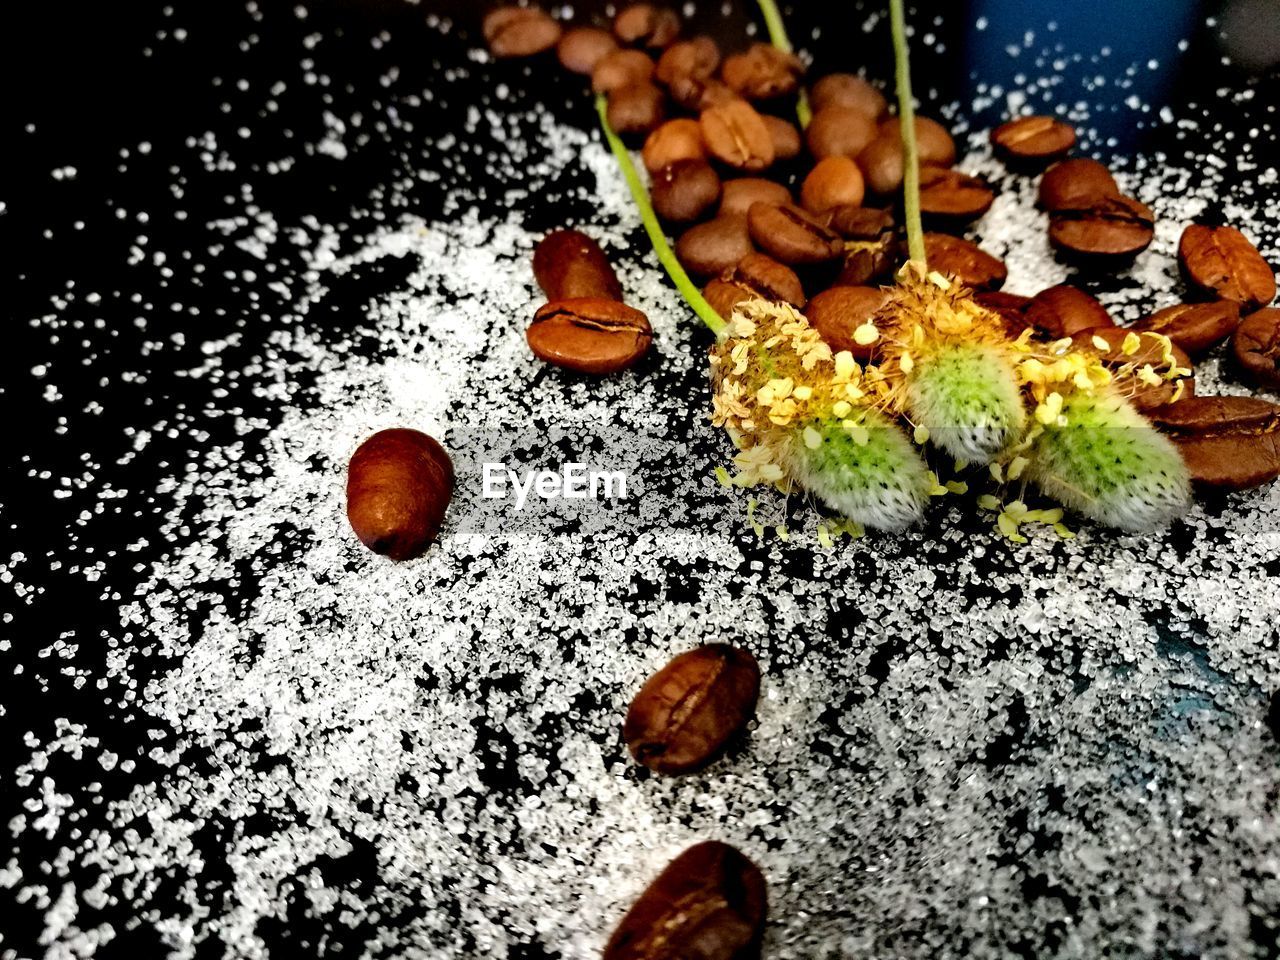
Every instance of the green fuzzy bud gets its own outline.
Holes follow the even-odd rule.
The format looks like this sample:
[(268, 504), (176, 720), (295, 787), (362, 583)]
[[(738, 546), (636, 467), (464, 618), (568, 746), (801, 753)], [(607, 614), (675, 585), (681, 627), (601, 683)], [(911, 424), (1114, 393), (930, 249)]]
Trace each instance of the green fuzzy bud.
[(929, 472), (912, 444), (898, 426), (882, 414), (871, 410), (860, 412), (853, 421), (829, 420), (815, 421), (792, 432), (789, 454), (791, 473), (798, 482), (844, 516), (868, 528), (894, 532), (902, 531), (921, 518), (932, 486)]
[(982, 342), (949, 344), (929, 356), (917, 359), (907, 382), (909, 414), (914, 421), (925, 426), (932, 441), (954, 457), (973, 463), (987, 464), (1023, 432), (1026, 420), (1024, 404), (1015, 373), (1005, 351), (994, 345)]
[(1064, 404), (1065, 425), (1056, 422), (1047, 426), (1032, 448), (1029, 475), (1048, 495), (1102, 524), (1130, 532), (1147, 532), (1170, 521), (1189, 506), (1190, 484), (1187, 468), (1176, 448), (1123, 398), (1110, 392), (1086, 393), (1073, 393)]

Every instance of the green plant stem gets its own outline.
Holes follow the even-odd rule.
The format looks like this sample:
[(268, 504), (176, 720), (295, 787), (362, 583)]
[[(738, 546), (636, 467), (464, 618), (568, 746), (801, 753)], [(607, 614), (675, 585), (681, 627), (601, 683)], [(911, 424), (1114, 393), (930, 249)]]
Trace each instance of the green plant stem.
[(896, 84), (901, 134), (904, 150), (904, 205), (909, 254), (911, 259), (925, 264), (926, 260), (920, 212), (919, 177), (919, 160), (915, 126), (914, 103), (911, 88), (909, 57), (902, 0), (889, 0), (896, 71)]
[[(784, 22), (774, 0), (758, 0), (758, 4), (764, 17), (772, 45), (778, 49), (788, 53), (794, 52), (786, 32)], [(805, 89), (801, 87), (798, 92), (796, 111), (801, 129), (807, 128), (812, 118), (812, 113)]]
[(725, 329), (725, 322), (706, 300), (680, 264), (663, 231), (648, 196), (625, 146), (611, 127), (607, 118), (607, 100), (601, 93), (596, 99), (596, 106), (603, 131), (641, 215), (641, 219), (656, 254), (677, 289), (706, 326), (719, 337)]

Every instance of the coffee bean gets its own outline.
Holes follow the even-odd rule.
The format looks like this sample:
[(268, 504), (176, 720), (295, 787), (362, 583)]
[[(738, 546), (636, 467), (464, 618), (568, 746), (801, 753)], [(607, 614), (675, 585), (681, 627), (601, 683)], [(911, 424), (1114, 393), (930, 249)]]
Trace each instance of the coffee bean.
[(642, 51), (619, 49), (607, 54), (600, 59), (592, 72), (592, 90), (597, 93), (608, 93), (634, 84), (648, 82), (653, 76), (655, 68), (653, 60)]
[(1049, 116), (1026, 116), (1004, 123), (991, 132), (991, 141), (997, 151), (1007, 157), (1019, 160), (1045, 160), (1066, 154), (1076, 142), (1075, 130), (1069, 125)]
[(788, 303), (798, 308), (804, 308), (806, 301), (801, 282), (795, 272), (788, 267), (761, 253), (753, 252), (741, 259), (723, 278), (729, 281), (745, 286), (764, 299)]
[(828, 226), (847, 240), (868, 241), (881, 241), (891, 235), (894, 229), (894, 220), (888, 209), (843, 205), (832, 207), (828, 212)]
[(860, 170), (853, 160), (845, 156), (835, 155), (819, 161), (805, 179), (801, 188), (801, 202), (805, 209), (813, 213), (822, 213), (836, 207), (858, 207), (862, 202), (865, 191), (864, 181)]
[(1051, 245), (1065, 253), (1085, 258), (1112, 258), (1132, 257), (1146, 248), (1153, 238), (1155, 218), (1150, 208), (1133, 198), (1117, 196), (1097, 198), (1082, 206), (1058, 209), (1051, 215), (1049, 234)]
[(839, 286), (862, 286), (887, 279), (897, 265), (896, 246), (891, 235), (877, 241), (846, 241), (842, 269), (834, 283)]
[(1240, 323), (1240, 305), (1233, 301), (1219, 300), (1214, 302), (1193, 304), (1183, 303), (1165, 307), (1133, 325), (1133, 329), (1164, 334), (1189, 354), (1193, 356), (1203, 353), (1232, 334)]
[(747, 217), (742, 215), (722, 214), (710, 221), (690, 228), (677, 241), (676, 252), (680, 261), (690, 273), (704, 277), (718, 275), (731, 268), (754, 249), (750, 240)]
[(673, 860), (646, 889), (619, 924), (603, 951), (603, 960), (759, 960), (767, 911), (767, 893), (764, 879), (758, 868), (735, 848), (714, 840), (690, 847)]
[(571, 72), (588, 76), (592, 74), (600, 60), (617, 49), (617, 42), (609, 32), (596, 27), (580, 26), (566, 31), (557, 44), (557, 55), (562, 66)]
[(702, 111), (699, 121), (704, 142), (711, 154), (729, 166), (750, 171), (759, 171), (771, 165), (774, 160), (773, 138), (759, 113), (744, 100), (735, 99)]
[(613, 90), (608, 95), (607, 120), (617, 134), (646, 134), (655, 129), (663, 121), (666, 101), (661, 90), (651, 82), (640, 82)]
[(561, 35), (561, 27), (549, 15), (539, 9), (508, 6), (495, 9), (485, 16), (482, 25), (482, 31), (492, 55), (498, 58), (522, 57), (538, 54), (555, 46)]
[(1003, 261), (984, 251), (972, 242), (942, 233), (927, 232), (924, 236), (926, 258), (930, 269), (952, 276), (975, 291), (989, 291), (999, 289), (1007, 278), (1007, 269)]
[(651, 174), (680, 160), (703, 160), (706, 155), (698, 122), (689, 118), (679, 118), (662, 123), (647, 137), (642, 150), (642, 159), (646, 168)]
[(877, 313), (888, 299), (888, 292), (880, 288), (867, 286), (836, 286), (813, 296), (804, 312), (810, 324), (830, 347), (833, 352), (848, 351), (859, 361), (869, 360), (874, 351), (874, 345), (860, 345), (854, 338), (854, 331)]
[(804, 70), (802, 62), (792, 53), (780, 50), (771, 44), (758, 42), (753, 44), (744, 52), (732, 55), (726, 58), (721, 68), (721, 77), (729, 87), (744, 98), (754, 100), (769, 99), (790, 94), (796, 90)]
[(802, 147), (801, 135), (795, 125), (780, 118), (765, 114), (762, 118), (769, 131), (773, 142), (775, 161), (783, 161), (792, 159), (800, 154)]
[(1006, 331), (1010, 338), (1016, 339), (1029, 324), (1024, 316), (1031, 301), (1030, 297), (999, 291), (985, 291), (975, 294), (974, 300), (982, 307), (999, 315), (1004, 322)]
[(453, 492), (455, 479), (452, 462), (440, 444), (430, 436), (413, 429), (394, 428), (381, 431), (364, 440), (349, 462), (346, 491), (348, 519), (358, 538), (373, 551), (395, 560), (404, 560), (420, 555), (437, 536)]
[(1180, 265), (1186, 278), (1198, 289), (1212, 296), (1241, 303), (1246, 310), (1267, 305), (1276, 297), (1276, 284), (1274, 272), (1255, 247), (1238, 229), (1229, 226), (1213, 227), (1196, 224), (1187, 227), (1181, 236), (1178, 253)]
[(760, 673), (756, 661), (748, 652), (720, 643), (702, 646), (678, 655), (648, 679), (630, 703), (623, 729), (624, 740), (636, 761), (661, 774), (680, 774), (700, 769), (720, 756), (730, 741), (741, 734), (753, 714), (760, 686)]
[(844, 244), (840, 236), (804, 210), (791, 204), (754, 203), (748, 213), (748, 222), (751, 238), (758, 247), (787, 265), (819, 263), (834, 259), (843, 253)]
[(1044, 290), (1034, 296), (1025, 311), (1026, 321), (1054, 339), (1069, 337), (1082, 330), (1103, 327), (1115, 327), (1114, 322), (1105, 308), (1097, 299), (1073, 286), (1062, 284)]
[[(1077, 331), (1070, 338), (1077, 349), (1096, 354), (1104, 365), (1113, 369), (1126, 364), (1149, 364), (1163, 374), (1164, 370), (1162, 345), (1154, 337), (1142, 335), (1137, 351), (1126, 355), (1122, 345), (1132, 331), (1114, 325)], [(1177, 390), (1177, 381), (1163, 381), (1157, 385), (1141, 385), (1129, 399), (1139, 411), (1148, 411), (1169, 404)], [(1173, 360), (1178, 367), (1192, 369), (1190, 357), (1176, 345), (1172, 345)], [(1182, 397), (1194, 396), (1195, 381), (1191, 375), (1183, 379)]]
[(810, 152), (817, 161), (833, 156), (857, 157), (877, 136), (877, 127), (874, 119), (860, 109), (846, 106), (832, 105), (815, 112), (805, 132), (806, 142)]
[(620, 11), (613, 22), (614, 31), (619, 40), (623, 43), (662, 49), (675, 41), (680, 31), (680, 18), (673, 10), (646, 3), (635, 3)]
[[(904, 155), (900, 135), (900, 124), (897, 118), (893, 118), (880, 125), (876, 136), (857, 156), (857, 161), (863, 172), (868, 187), (877, 194), (886, 195), (895, 193), (902, 187), (904, 175)], [(941, 125), (927, 118), (917, 117), (915, 126), (917, 133), (920, 164), (947, 167), (954, 163), (956, 155), (954, 141)]]
[(1097, 199), (1120, 196), (1119, 187), (1110, 171), (1102, 164), (1095, 160), (1083, 158), (1062, 161), (1049, 168), (1042, 176), (1038, 192), (1038, 204), (1051, 213), (1059, 210), (1086, 207)]
[(689, 75), (678, 75), (671, 80), (668, 91), (673, 101), (682, 108), (694, 112), (698, 112), (733, 101), (741, 99), (726, 84), (715, 78)]
[(860, 76), (847, 73), (834, 73), (817, 80), (810, 93), (811, 109), (816, 113), (831, 105), (858, 109), (873, 120), (879, 120), (887, 110), (887, 100), (880, 91)]
[[(955, 143), (947, 129), (940, 123), (928, 117), (915, 116), (915, 124), (919, 161), (923, 165), (931, 165), (948, 167), (954, 164), (957, 156)], [(897, 117), (893, 117), (880, 124), (878, 136), (890, 137), (901, 145), (901, 120)]]
[(702, 290), (703, 297), (718, 315), (727, 320), (731, 319), (734, 310), (738, 304), (748, 300), (755, 299), (759, 296), (755, 291), (743, 285), (720, 278), (713, 278)]
[(720, 178), (709, 164), (702, 160), (682, 160), (663, 168), (653, 176), (651, 186), (651, 201), (658, 215), (669, 222), (686, 223), (700, 219), (720, 198), (721, 190)]
[(1193, 480), (1200, 485), (1231, 490), (1242, 490), (1275, 480), (1280, 474), (1280, 406), (1258, 398), (1248, 397), (1190, 397), (1148, 414), (1158, 427), (1169, 434), (1181, 453)]
[(622, 291), (615, 272), (597, 243), (590, 237), (576, 230), (558, 230), (549, 234), (538, 243), (533, 253), (533, 271), (537, 282), (550, 301), (588, 297), (622, 301)]
[(1280, 389), (1280, 308), (1264, 308), (1244, 318), (1234, 333), (1232, 340), (1232, 351), (1239, 365), (1260, 384), (1275, 389)]
[(700, 35), (671, 45), (662, 54), (657, 62), (656, 77), (660, 83), (669, 86), (679, 78), (685, 78), (706, 80), (714, 75), (721, 62), (720, 52), (716, 43), (711, 37)]
[(922, 213), (931, 217), (935, 221), (958, 225), (970, 222), (986, 213), (994, 202), (994, 192), (982, 179), (942, 167), (926, 166), (920, 170), (920, 208)]
[(779, 204), (792, 202), (790, 191), (783, 185), (761, 178), (748, 177), (724, 181), (719, 215), (746, 215), (753, 203), (760, 202)]
[(539, 308), (526, 332), (526, 339), (535, 356), (551, 364), (586, 374), (601, 375), (616, 372), (634, 364), (649, 350), (653, 333), (645, 314), (618, 301), (600, 298), (573, 298), (552, 301)]

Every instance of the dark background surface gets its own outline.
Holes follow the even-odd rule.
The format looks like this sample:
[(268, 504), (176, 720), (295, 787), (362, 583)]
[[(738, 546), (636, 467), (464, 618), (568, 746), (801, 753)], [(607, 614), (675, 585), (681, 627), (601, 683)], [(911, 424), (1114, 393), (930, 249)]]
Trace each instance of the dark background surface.
[[(163, 503), (151, 493), (197, 443), (211, 446), (233, 439), (231, 417), (206, 417), (207, 411), (240, 407), (269, 426), (276, 414), (239, 381), (193, 380), (182, 373), (201, 362), (200, 343), (238, 334), (226, 363), (262, 352), (267, 333), (290, 322), (288, 299), (269, 288), (262, 262), (208, 231), (207, 224), (261, 204), (285, 227), (308, 216), (343, 226), (345, 249), (378, 223), (408, 211), (429, 220), (441, 210), (451, 180), (417, 181), (421, 138), (460, 128), (460, 111), (438, 102), (409, 101), (478, 40), (478, 8), (473, 4), (307, 2), (305, 18), (290, 4), (139, 3), (9, 5), (0, 31), (5, 87), (0, 133), (7, 170), (0, 184), (0, 248), (3, 252), (3, 421), (8, 427), (0, 501), (1, 561), (8, 561), (22, 595), (5, 585), (0, 674), (0, 824), (18, 812), (24, 791), (12, 790), (14, 771), (31, 757), (25, 731), (49, 741), (58, 717), (135, 740), (141, 770), (154, 743), (118, 701), (93, 686), (109, 649), (104, 637), (138, 579), (133, 567), (161, 555)], [(1105, 158), (1164, 150), (1175, 156), (1204, 147), (1154, 119), (1160, 106), (1212, 102), (1213, 120), (1244, 138), (1280, 91), (1277, 76), (1222, 63), (1223, 27), (1205, 24), (1217, 6), (1081, 3), (1053, 5), (993, 2), (931, 5), (910, 14), (913, 23), (945, 40), (944, 51), (916, 44), (916, 88), (929, 109), (958, 100), (975, 126), (1001, 119), (1001, 101), (977, 117), (968, 111), (976, 82), (1014, 84), (1037, 68), (1004, 55), (1003, 48), (1053, 20), (1067, 50), (1113, 49), (1100, 65), (1087, 59), (1064, 70), (1055, 103), (1088, 96), (1099, 135), (1085, 145)], [(818, 71), (863, 65), (874, 78), (892, 75), (885, 23), (863, 33), (864, 8), (809, 3), (787, 14), (795, 42), (815, 55)], [(311, 317), (342, 338), (365, 302), (397, 283), (394, 260), (349, 275)], [(362, 111), (367, 137), (347, 136), (350, 155), (341, 162), (303, 148), (323, 138), (325, 110), (343, 118)], [(579, 81), (549, 72), (534, 90), (584, 127), (594, 120)], [(124, 932), (125, 909), (105, 912), (121, 933), (103, 957), (159, 955), (151, 931)], [(739, 38), (756, 13), (737, 3), (728, 17), (708, 4), (693, 26)], [(31, 910), (15, 922), (0, 910), (0, 951), (36, 952)], [(1121, 76), (1129, 62), (1159, 61), (1123, 85), (1080, 92), (1090, 72)], [(476, 69), (471, 88), (477, 97), (499, 80), (528, 82), (520, 65)], [(0, 833), (0, 866), (14, 855), (36, 876), (38, 855)], [(235, 166), (219, 170), (201, 156), (208, 131)], [(1253, 100), (1231, 104), (1212, 91), (1253, 85)], [(552, 189), (547, 209), (529, 213), (551, 225), (564, 216)], [(130, 774), (103, 774), (106, 794), (125, 792)], [(129, 429), (153, 429), (153, 441), (135, 455)], [(300, 268), (280, 245), (274, 251), (279, 276)], [(427, 22), (431, 9), (457, 21), (448, 35)], [(1137, 117), (1122, 101), (1136, 93), (1153, 109)], [(268, 173), (266, 164), (287, 155), (297, 160), (285, 173)], [(271, 943), (291, 942), (283, 926), (258, 932)], [(369, 930), (345, 931), (353, 955)], [(393, 180), (413, 185), (392, 195), (380, 189)], [(811, 42), (808, 25), (821, 18), (822, 37)], [(393, 106), (399, 119), (374, 129)], [(53, 175), (71, 165), (74, 178)]]

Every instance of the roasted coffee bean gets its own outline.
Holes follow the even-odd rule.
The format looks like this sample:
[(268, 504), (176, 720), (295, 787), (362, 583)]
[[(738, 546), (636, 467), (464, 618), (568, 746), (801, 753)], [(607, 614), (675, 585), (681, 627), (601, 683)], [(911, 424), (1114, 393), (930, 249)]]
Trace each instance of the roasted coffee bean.
[(858, 108), (836, 105), (832, 105), (814, 113), (805, 133), (806, 142), (810, 152), (817, 161), (833, 156), (857, 157), (877, 136), (877, 127), (874, 119)]
[(754, 252), (747, 255), (725, 274), (724, 279), (747, 287), (764, 299), (788, 303), (798, 308), (803, 308), (806, 302), (801, 282), (796, 274), (788, 267), (761, 253)]
[(665, 108), (665, 96), (657, 86), (649, 82), (641, 82), (613, 90), (608, 94), (607, 119), (613, 130), (619, 134), (647, 134), (663, 122)]
[(1193, 480), (1200, 485), (1231, 490), (1242, 490), (1275, 480), (1280, 474), (1280, 406), (1258, 398), (1248, 397), (1191, 397), (1166, 406), (1149, 414), (1158, 427), (1169, 434), (1181, 453)]
[(883, 239), (868, 241), (846, 241), (842, 269), (834, 284), (840, 286), (862, 286), (888, 279), (898, 262), (895, 252), (896, 246), (891, 235), (886, 235)]
[(746, 215), (753, 203), (760, 202), (779, 204), (791, 202), (791, 194), (785, 186), (766, 179), (746, 177), (724, 181), (719, 215)]
[(706, 155), (698, 122), (689, 118), (680, 118), (667, 121), (656, 128), (647, 138), (642, 150), (642, 159), (646, 168), (651, 174), (680, 160), (703, 160)]
[(699, 122), (704, 142), (711, 154), (731, 167), (751, 171), (759, 171), (771, 165), (774, 160), (773, 138), (759, 113), (747, 101), (735, 99), (701, 111)]
[(653, 333), (645, 314), (618, 301), (599, 298), (574, 298), (549, 302), (539, 308), (526, 332), (526, 339), (535, 356), (551, 364), (586, 374), (601, 375), (616, 372), (634, 364), (649, 350)]
[(935, 221), (957, 225), (967, 223), (985, 214), (994, 202), (994, 192), (983, 179), (942, 167), (926, 166), (920, 170), (920, 207), (922, 214), (929, 216)]
[(530, 56), (550, 49), (556, 45), (561, 35), (561, 27), (549, 15), (539, 9), (508, 6), (495, 9), (485, 16), (482, 25), (482, 31), (493, 57), (504, 58)]
[(681, 25), (679, 16), (674, 10), (645, 3), (635, 3), (623, 9), (616, 17), (613, 24), (615, 35), (624, 43), (663, 49), (678, 38)]
[(790, 204), (777, 205), (757, 202), (748, 210), (748, 222), (751, 238), (758, 247), (785, 264), (791, 265), (827, 262), (840, 256), (845, 248), (841, 237), (805, 210)]
[(1042, 291), (1034, 296), (1025, 311), (1026, 321), (1054, 339), (1069, 337), (1082, 330), (1103, 327), (1115, 327), (1114, 322), (1105, 308), (1097, 299), (1073, 286), (1061, 284)]
[(654, 208), (660, 217), (672, 223), (688, 223), (702, 218), (720, 198), (721, 190), (720, 178), (709, 164), (702, 160), (682, 160), (663, 168), (653, 176), (651, 186), (651, 200)]
[[(895, 194), (902, 186), (904, 174), (904, 156), (898, 118), (893, 118), (880, 125), (876, 136), (857, 156), (857, 161), (864, 174), (867, 185), (873, 192), (883, 195)], [(927, 118), (916, 117), (920, 164), (949, 168), (954, 162), (956, 156), (954, 142), (942, 125)]]
[(651, 81), (655, 69), (653, 60), (646, 54), (638, 50), (620, 49), (607, 54), (600, 59), (592, 72), (592, 90), (597, 93), (608, 93), (630, 85)]
[(1240, 324), (1240, 305), (1234, 301), (1219, 300), (1207, 303), (1190, 304), (1186, 303), (1176, 304), (1162, 309), (1135, 324), (1132, 329), (1164, 334), (1190, 355), (1194, 356), (1204, 352), (1231, 335)]
[(731, 268), (754, 249), (750, 239), (747, 217), (742, 215), (722, 214), (710, 221), (690, 228), (677, 241), (676, 252), (679, 259), (688, 271), (698, 276), (707, 277), (718, 275)]
[(1058, 210), (1082, 208), (1099, 199), (1120, 196), (1119, 187), (1110, 171), (1098, 161), (1086, 158), (1064, 160), (1049, 168), (1042, 176), (1038, 192), (1038, 204), (1051, 213)]
[(930, 268), (951, 276), (976, 291), (990, 291), (999, 289), (1007, 278), (1007, 269), (1003, 261), (984, 251), (972, 242), (943, 233), (926, 232), (924, 236), (926, 258)]
[(604, 949), (603, 960), (759, 960), (767, 911), (767, 892), (763, 875), (749, 859), (732, 847), (714, 840), (690, 847), (673, 860), (646, 889), (624, 917)]
[(758, 42), (753, 44), (744, 52), (726, 57), (721, 68), (721, 77), (728, 86), (744, 98), (754, 100), (768, 99), (793, 93), (797, 88), (804, 70), (802, 62), (792, 53), (780, 50), (771, 44)]
[(673, 101), (684, 109), (694, 112), (698, 112), (733, 101), (741, 99), (725, 83), (713, 77), (703, 77), (690, 74), (676, 76), (670, 81), (668, 89)]
[(1280, 388), (1280, 308), (1264, 308), (1244, 318), (1234, 333), (1232, 340), (1232, 350), (1237, 361), (1244, 370), (1260, 384), (1275, 389)]
[(887, 112), (887, 100), (881, 92), (862, 77), (847, 73), (834, 73), (819, 79), (810, 92), (811, 109), (816, 113), (830, 106), (838, 106), (858, 109), (873, 120), (878, 120)]
[(1031, 301), (1030, 297), (999, 291), (986, 291), (975, 294), (974, 300), (982, 307), (999, 315), (1004, 322), (1006, 333), (1015, 340), (1029, 324), (1025, 318), (1025, 312)]
[(780, 118), (765, 114), (762, 118), (769, 131), (773, 142), (775, 161), (783, 161), (791, 159), (799, 155), (802, 148), (802, 142), (800, 133), (794, 124)]
[(701, 646), (675, 657), (646, 681), (630, 704), (623, 728), (624, 739), (636, 761), (661, 774), (678, 774), (700, 769), (718, 757), (732, 740), (741, 734), (753, 714), (760, 686), (760, 671), (751, 653), (720, 643)]
[[(919, 160), (920, 164), (948, 167), (954, 164), (957, 156), (954, 140), (946, 128), (939, 122), (927, 117), (915, 116), (915, 123)], [(893, 117), (880, 124), (878, 135), (889, 137), (901, 144), (901, 123), (899, 117)]]
[(818, 215), (836, 207), (858, 207), (862, 202), (866, 190), (860, 169), (854, 161), (846, 156), (837, 155), (827, 157), (817, 163), (805, 179), (801, 188), (801, 202), (805, 209)]
[(1255, 247), (1238, 229), (1229, 226), (1213, 227), (1196, 224), (1187, 227), (1181, 236), (1178, 252), (1180, 266), (1188, 281), (1201, 291), (1218, 298), (1239, 302), (1246, 310), (1268, 305), (1276, 296), (1276, 284), (1274, 272)]
[(759, 295), (753, 290), (741, 284), (720, 278), (713, 278), (702, 290), (703, 297), (719, 316), (727, 320), (731, 319), (732, 313), (738, 304), (747, 300), (756, 299)]
[(829, 221), (827, 225), (847, 240), (868, 241), (880, 241), (892, 234), (894, 227), (893, 217), (888, 210), (874, 207), (848, 206), (842, 205), (831, 208), (828, 212)]
[(622, 301), (622, 290), (615, 272), (597, 243), (590, 237), (576, 230), (558, 230), (549, 234), (538, 243), (533, 253), (533, 271), (537, 282), (550, 301), (587, 297)]
[(447, 453), (435, 439), (416, 430), (397, 428), (381, 431), (364, 440), (349, 462), (346, 491), (348, 519), (358, 538), (373, 551), (395, 560), (404, 560), (420, 555), (437, 536), (453, 492), (455, 479), (453, 465)]
[(854, 338), (854, 331), (875, 315), (888, 300), (888, 292), (880, 288), (867, 286), (836, 286), (813, 296), (804, 312), (810, 324), (834, 352), (849, 351), (857, 360), (864, 361), (871, 358), (875, 346), (858, 344)]
[[(1139, 335), (1141, 339), (1137, 351), (1131, 354), (1123, 352), (1124, 340), (1134, 331), (1113, 326), (1105, 326), (1076, 332), (1071, 338), (1075, 348), (1097, 354), (1104, 365), (1113, 368), (1127, 364), (1150, 365), (1163, 375), (1166, 369), (1163, 360), (1163, 347), (1156, 338), (1148, 335)], [(1129, 399), (1138, 410), (1147, 411), (1170, 404), (1178, 390), (1178, 380), (1166, 380), (1157, 385), (1141, 385)], [(1174, 363), (1180, 368), (1191, 369), (1190, 357), (1176, 345), (1172, 345)], [(1191, 375), (1182, 379), (1181, 397), (1194, 396), (1195, 381)]]
[(557, 54), (561, 65), (571, 72), (589, 76), (604, 57), (618, 49), (618, 45), (612, 34), (605, 30), (596, 27), (580, 26), (566, 31), (557, 44)]
[(662, 54), (657, 62), (656, 77), (660, 83), (669, 86), (679, 78), (693, 78), (705, 80), (713, 76), (719, 67), (721, 60), (719, 48), (712, 38), (701, 35), (671, 45)]
[(1064, 155), (1069, 151), (1076, 141), (1074, 128), (1050, 116), (1026, 116), (1004, 123), (991, 132), (991, 141), (997, 151), (1007, 157), (1019, 160), (1046, 160)]
[(1153, 238), (1155, 218), (1150, 208), (1133, 198), (1118, 196), (1097, 198), (1084, 206), (1064, 208), (1055, 211), (1050, 220), (1049, 237), (1052, 245), (1067, 254), (1085, 258), (1113, 258), (1132, 257), (1146, 248)]

